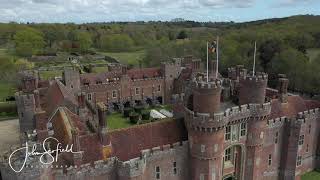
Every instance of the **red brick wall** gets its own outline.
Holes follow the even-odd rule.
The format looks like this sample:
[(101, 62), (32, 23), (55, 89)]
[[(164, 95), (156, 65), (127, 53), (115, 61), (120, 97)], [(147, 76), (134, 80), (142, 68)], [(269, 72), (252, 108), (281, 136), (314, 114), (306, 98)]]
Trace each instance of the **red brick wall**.
[(110, 139), (112, 143), (113, 152), (113, 156), (117, 157), (123, 161), (131, 159), (136, 157), (140, 157), (141, 153), (140, 152), (141, 150), (148, 149), (162, 145), (166, 144), (170, 144), (182, 141), (187, 140), (187, 133), (182, 120), (169, 120), (167, 121), (157, 122), (130, 128), (126, 129), (116, 130), (109, 133)]

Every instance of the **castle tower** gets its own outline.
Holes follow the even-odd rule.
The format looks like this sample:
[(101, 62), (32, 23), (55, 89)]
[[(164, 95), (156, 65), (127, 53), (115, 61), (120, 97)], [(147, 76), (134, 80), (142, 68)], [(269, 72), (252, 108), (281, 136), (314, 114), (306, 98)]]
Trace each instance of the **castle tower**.
[(265, 101), (265, 97), (268, 79), (268, 75), (265, 73), (258, 73), (254, 76), (250, 75), (243, 77), (240, 78), (239, 89), (239, 103), (240, 105), (252, 103), (257, 104), (263, 104)]
[(191, 179), (199, 180), (200, 179), (221, 179), (221, 172), (220, 174), (222, 158), (220, 154), (223, 154), (224, 128), (224, 121), (217, 118), (213, 118), (214, 114), (220, 111), (220, 100), (222, 84), (220, 80), (205, 82), (207, 80), (195, 79), (192, 88), (192, 94), (189, 100), (194, 102), (186, 104), (193, 104), (193, 107), (185, 107), (185, 123), (188, 130), (189, 145), (191, 160)]
[(217, 80), (213, 82), (195, 81), (193, 87), (193, 109), (195, 112), (204, 113), (211, 113), (218, 112), (220, 109), (220, 100), (221, 96), (222, 84), (220, 80)]
[(162, 73), (164, 77), (164, 85), (165, 83), (164, 92), (164, 103), (170, 103), (171, 97), (173, 93), (173, 84), (175, 79), (178, 78), (181, 72), (181, 60), (175, 59), (175, 62), (173, 63), (162, 63), (161, 68)]
[(25, 71), (21, 73), (22, 91), (26, 92), (31, 93), (38, 88), (39, 77), (38, 76), (38, 71)]
[(74, 94), (78, 93), (80, 90), (80, 75), (78, 71), (73, 69), (67, 68), (65, 68), (63, 74), (63, 81), (66, 87)]
[(34, 117), (36, 109), (36, 105), (35, 98), (33, 94), (24, 94), (21, 92), (17, 92), (16, 94), (15, 92), (15, 97), (17, 108), (19, 118), (20, 130), (22, 132), (35, 130), (35, 124)]

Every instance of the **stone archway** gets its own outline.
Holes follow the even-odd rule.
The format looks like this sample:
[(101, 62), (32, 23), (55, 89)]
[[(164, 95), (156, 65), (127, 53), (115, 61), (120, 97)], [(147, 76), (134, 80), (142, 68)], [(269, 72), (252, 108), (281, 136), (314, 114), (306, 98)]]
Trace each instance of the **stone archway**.
[(222, 161), (222, 174), (223, 180), (243, 180), (244, 176), (245, 160), (245, 146), (242, 144), (232, 144), (224, 149), (224, 155)]

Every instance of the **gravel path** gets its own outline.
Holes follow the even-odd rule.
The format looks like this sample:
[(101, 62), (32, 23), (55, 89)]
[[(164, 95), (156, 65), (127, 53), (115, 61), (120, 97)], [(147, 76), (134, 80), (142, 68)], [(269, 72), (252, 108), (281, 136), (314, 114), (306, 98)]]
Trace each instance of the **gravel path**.
[(18, 119), (13, 119), (15, 120), (0, 121), (0, 155), (2, 155), (5, 151), (9, 150), (12, 145), (19, 144), (19, 123)]

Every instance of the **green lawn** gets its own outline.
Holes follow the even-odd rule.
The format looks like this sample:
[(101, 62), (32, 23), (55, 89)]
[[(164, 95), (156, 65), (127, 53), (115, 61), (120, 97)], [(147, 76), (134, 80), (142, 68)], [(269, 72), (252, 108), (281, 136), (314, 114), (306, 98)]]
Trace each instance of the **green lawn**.
[(46, 79), (44, 80), (52, 79), (52, 78), (60, 76), (61, 78), (62, 74), (62, 71), (41, 71), (40, 74), (41, 79)]
[(320, 180), (320, 172), (314, 171), (307, 173), (303, 175), (302, 176), (301, 180)]
[(320, 57), (320, 48), (312, 48), (314, 49), (309, 49), (307, 50), (307, 54), (309, 57), (310, 61), (312, 61), (316, 60), (316, 58)]
[(5, 98), (9, 96), (13, 96), (16, 90), (14, 84), (12, 84), (5, 82), (0, 82), (0, 102), (3, 101), (5, 101)]
[(129, 119), (124, 118), (121, 113), (113, 113), (109, 115), (107, 115), (107, 125), (109, 129), (115, 129), (126, 128), (134, 125), (130, 123)]
[(143, 51), (127, 52), (112, 53), (110, 52), (99, 52), (104, 55), (109, 56), (116, 59), (122, 63), (125, 64), (137, 66), (139, 65), (139, 60), (141, 60), (143, 59), (145, 55), (145, 51), (141, 50)]

